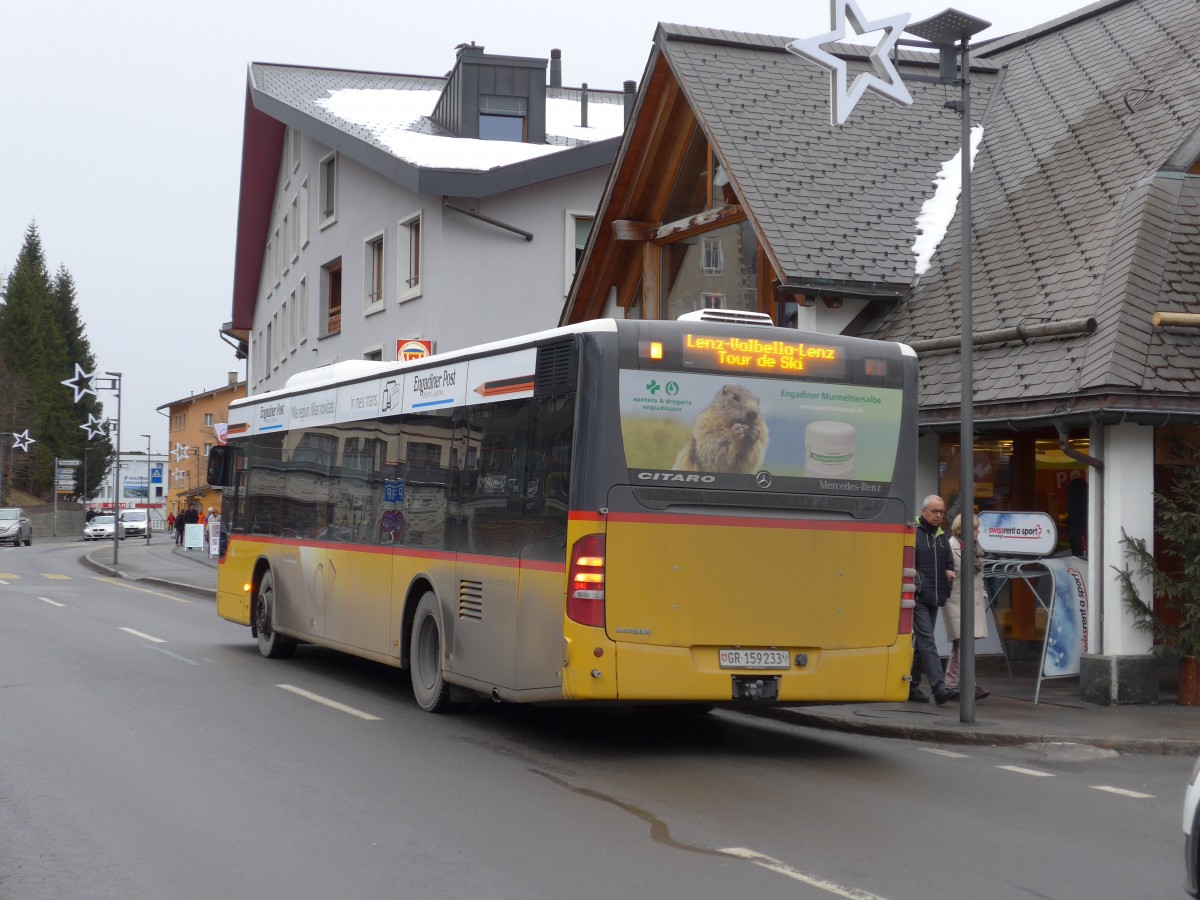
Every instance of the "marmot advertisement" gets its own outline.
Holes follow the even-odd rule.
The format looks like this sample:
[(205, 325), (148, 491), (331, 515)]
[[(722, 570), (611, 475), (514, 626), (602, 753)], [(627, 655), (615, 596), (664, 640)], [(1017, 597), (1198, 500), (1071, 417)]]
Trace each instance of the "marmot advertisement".
[(620, 377), (620, 407), (626, 464), (635, 482), (662, 482), (714, 487), (883, 495), (893, 478), (902, 409), (902, 391), (894, 389), (724, 375), (621, 370)]

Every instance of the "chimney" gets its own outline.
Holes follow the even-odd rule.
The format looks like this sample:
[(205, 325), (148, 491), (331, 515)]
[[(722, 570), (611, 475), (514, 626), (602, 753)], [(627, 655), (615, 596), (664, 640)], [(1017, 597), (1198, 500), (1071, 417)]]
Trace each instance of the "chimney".
[(588, 127), (588, 86), (586, 82), (581, 84), (581, 127)]
[(228, 371), (228, 385), (234, 385), (238, 383), (238, 371)]
[(561, 49), (552, 49), (550, 63), (550, 88), (562, 88), (561, 56)]
[(630, 80), (624, 82), (624, 122), (626, 126), (631, 119), (636, 99), (637, 85), (636, 81)]

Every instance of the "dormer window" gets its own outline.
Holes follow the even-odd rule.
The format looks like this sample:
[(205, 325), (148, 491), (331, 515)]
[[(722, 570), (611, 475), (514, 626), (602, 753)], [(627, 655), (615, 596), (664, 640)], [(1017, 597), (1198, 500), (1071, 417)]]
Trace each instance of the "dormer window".
[(526, 120), (528, 112), (528, 103), (525, 97), (515, 97), (488, 95), (479, 95), (479, 138), (485, 140), (523, 142), (526, 137)]

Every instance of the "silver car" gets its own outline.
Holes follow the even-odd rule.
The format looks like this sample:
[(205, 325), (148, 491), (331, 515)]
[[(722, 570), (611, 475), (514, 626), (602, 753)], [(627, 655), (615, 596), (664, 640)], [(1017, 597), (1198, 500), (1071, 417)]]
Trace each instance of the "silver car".
[(114, 528), (120, 528), (119, 538), (124, 540), (125, 534), (124, 526), (117, 523), (113, 515), (98, 515), (85, 525), (83, 532), (84, 540), (112, 540)]
[(1183, 814), (1183, 828), (1185, 840), (1185, 890), (1194, 897), (1200, 897), (1200, 758), (1193, 768), (1185, 796)]
[(11, 507), (9, 508), (0, 508), (0, 542), (11, 542), (14, 547), (18, 546), (23, 543), (26, 547), (32, 545), (32, 523), (21, 508)]

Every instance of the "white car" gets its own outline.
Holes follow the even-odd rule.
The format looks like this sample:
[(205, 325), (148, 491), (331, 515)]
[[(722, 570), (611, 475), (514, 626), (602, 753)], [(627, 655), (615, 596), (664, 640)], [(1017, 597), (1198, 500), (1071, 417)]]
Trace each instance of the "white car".
[[(112, 539), (114, 530), (117, 526), (114, 515), (98, 515), (86, 524), (83, 530), (84, 541), (95, 540)], [(125, 535), (124, 525), (120, 525), (120, 539), (124, 539)]]
[(1185, 794), (1183, 810), (1183, 828), (1185, 836), (1186, 871), (1185, 890), (1194, 897), (1200, 897), (1200, 759), (1198, 759), (1192, 771), (1188, 787)]
[(120, 513), (120, 518), (124, 528), (124, 537), (133, 536), (144, 537), (148, 534), (149, 524), (147, 510), (127, 510)]

